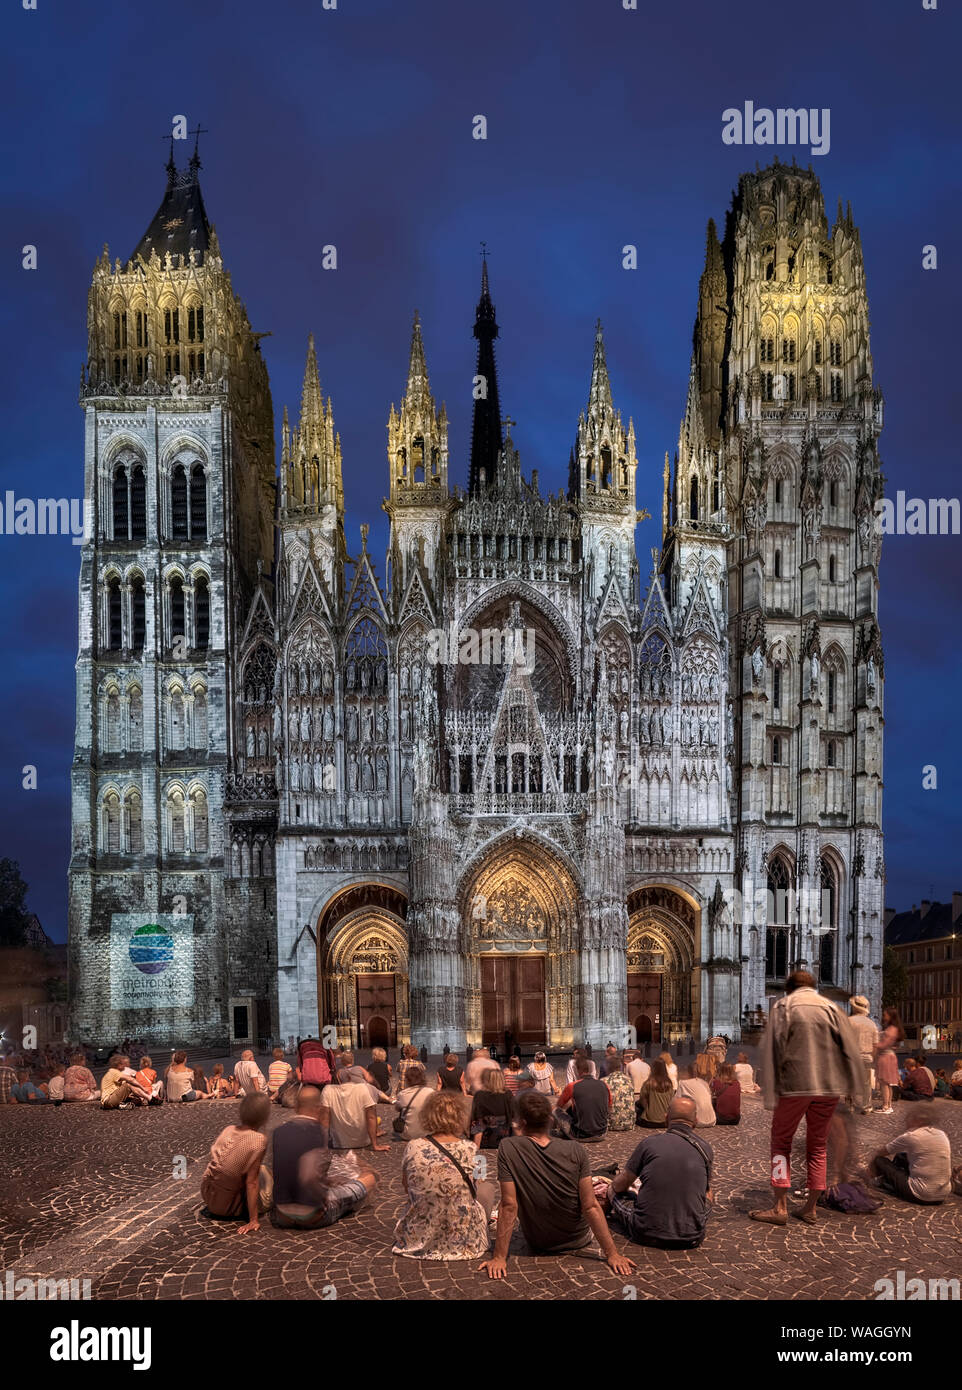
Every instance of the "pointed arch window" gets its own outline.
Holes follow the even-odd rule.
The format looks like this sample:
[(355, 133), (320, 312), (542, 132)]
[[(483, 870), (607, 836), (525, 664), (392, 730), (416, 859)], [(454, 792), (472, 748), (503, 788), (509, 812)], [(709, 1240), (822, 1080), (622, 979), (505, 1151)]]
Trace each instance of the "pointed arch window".
[(169, 704), (170, 718), (170, 749), (177, 751), (182, 750), (186, 747), (185, 710), (185, 705), (183, 692), (178, 686), (171, 691)]
[(834, 583), (836, 580), (836, 558), (834, 554), (829, 555), (828, 570), (829, 583)]
[(777, 665), (773, 668), (773, 705), (776, 710), (780, 709), (781, 703), (782, 682), (781, 677), (781, 667)]
[(107, 594), (108, 649), (112, 651), (120, 651), (122, 647), (123, 632), (122, 613), (122, 596), (120, 577), (114, 576), (108, 581)]
[(129, 486), (127, 470), (123, 464), (119, 464), (114, 471), (112, 489), (112, 507), (113, 539), (123, 541), (129, 539)]
[(833, 478), (830, 482), (829, 489), (829, 505), (835, 509), (838, 505), (839, 492), (838, 485), (838, 480)]
[(189, 538), (188, 508), (188, 493), (187, 472), (184, 464), (177, 464), (173, 470), (171, 484), (171, 512), (172, 538), (176, 540), (185, 540)]
[(691, 482), (690, 495), (690, 505), (689, 514), (691, 522), (697, 522), (699, 514), (699, 490), (697, 478), (693, 478)]
[(208, 579), (204, 576), (200, 576), (195, 580), (194, 589), (194, 606), (195, 610), (194, 633), (194, 644), (197, 649), (205, 650), (209, 647), (210, 639), (210, 595)]
[(185, 636), (185, 598), (183, 580), (179, 575), (175, 575), (170, 579), (169, 590), (170, 616), (170, 634), (172, 639)]
[(103, 823), (104, 849), (107, 854), (119, 854), (121, 849), (121, 808), (119, 796), (114, 792), (108, 792), (104, 799)]
[(818, 941), (818, 978), (820, 983), (829, 984), (834, 982), (836, 965), (836, 950), (838, 919), (838, 881), (833, 865), (829, 859), (823, 856), (820, 860), (820, 878), (821, 896), (819, 925), (821, 932)]
[(834, 713), (836, 706), (837, 682), (837, 674), (835, 670), (829, 670), (827, 677), (827, 708), (829, 713)]
[(775, 578), (781, 578), (782, 574), (782, 569), (781, 550), (777, 548), (774, 552), (774, 574)]
[(130, 481), (130, 538), (135, 539), (146, 539), (146, 482), (143, 468), (138, 464), (132, 469)]
[(119, 691), (115, 688), (110, 688), (106, 696), (105, 725), (105, 737), (104, 746), (105, 752), (114, 753), (121, 751), (121, 705)]
[(127, 849), (131, 855), (138, 855), (143, 853), (143, 830), (142, 801), (140, 795), (136, 792), (130, 792), (126, 798), (125, 813)]
[(192, 468), (190, 478), (190, 500), (189, 537), (195, 540), (207, 540), (207, 481), (203, 466), (198, 461)]
[(145, 644), (146, 603), (144, 578), (138, 575), (133, 578), (131, 585), (131, 649), (136, 652), (141, 652)]
[(770, 864), (767, 881), (768, 924), (766, 930), (766, 978), (776, 980), (784, 979), (788, 971), (790, 919), (792, 915), (790, 874), (784, 860), (779, 857)]
[(192, 848), (194, 852), (204, 854), (208, 853), (209, 836), (208, 813), (208, 805), (206, 793), (201, 789), (196, 789), (191, 796), (191, 813), (193, 840)]
[(775, 735), (772, 740), (772, 761), (773, 765), (781, 765), (782, 759), (782, 741), (780, 735)]
[(129, 747), (131, 751), (141, 751), (143, 741), (143, 698), (141, 689), (135, 686), (131, 688), (129, 695)]
[(774, 500), (777, 505), (781, 505), (783, 500), (783, 481), (781, 477), (775, 478), (774, 489)]
[(178, 790), (174, 790), (170, 795), (168, 805), (169, 835), (169, 843), (171, 854), (184, 854), (186, 842), (185, 835), (185, 804), (183, 794)]
[(193, 748), (197, 750), (206, 751), (208, 743), (208, 707), (206, 691), (202, 687), (198, 687), (194, 692), (193, 711)]
[(827, 740), (826, 755), (826, 766), (833, 769), (836, 765), (836, 742), (832, 739)]

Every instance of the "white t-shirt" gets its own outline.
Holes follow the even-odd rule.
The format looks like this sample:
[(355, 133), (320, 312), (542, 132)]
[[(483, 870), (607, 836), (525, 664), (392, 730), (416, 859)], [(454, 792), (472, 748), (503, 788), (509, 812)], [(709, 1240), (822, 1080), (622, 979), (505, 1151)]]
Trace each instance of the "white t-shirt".
[(234, 1074), (243, 1094), (252, 1094), (258, 1091), (266, 1092), (267, 1084), (263, 1074), (255, 1061), (242, 1059), (235, 1064)]
[(643, 1085), (650, 1075), (651, 1069), (647, 1062), (640, 1058), (635, 1058), (628, 1064), (626, 1069), (633, 1083), (636, 1099), (639, 1095)]
[(331, 1084), (324, 1087), (322, 1094), (322, 1105), (330, 1110), (330, 1142), (332, 1148), (357, 1148), (370, 1146), (370, 1138), (367, 1125), (367, 1111), (377, 1104), (378, 1090), (366, 1082), (351, 1082), (347, 1084)]
[(411, 1086), (400, 1091), (393, 1104), (399, 1115), (406, 1111), (403, 1139), (425, 1138), (425, 1132), (420, 1118), (421, 1112), (431, 1095), (435, 1093), (434, 1089), (426, 1086), (418, 1087)]
[(753, 1068), (747, 1063), (737, 1063), (734, 1067), (735, 1076), (743, 1093), (753, 1093), (757, 1088), (754, 1079)]
[(908, 1185), (913, 1195), (923, 1202), (939, 1202), (951, 1194), (951, 1144), (945, 1132), (935, 1127), (923, 1126), (904, 1133), (887, 1145), (883, 1151), (888, 1157), (900, 1153), (906, 1154), (909, 1164)]
[(48, 1085), (48, 1093), (51, 1101), (64, 1099), (64, 1075), (58, 1075), (50, 1078)]
[(679, 1076), (677, 1064), (673, 1062), (666, 1062), (666, 1068), (672, 1084), (677, 1090), (679, 1082)]
[(688, 1097), (694, 1101), (696, 1109), (696, 1126), (701, 1127), (712, 1126), (716, 1124), (716, 1117), (708, 1084), (700, 1078), (685, 1078), (680, 1081), (677, 1090), (677, 1096)]

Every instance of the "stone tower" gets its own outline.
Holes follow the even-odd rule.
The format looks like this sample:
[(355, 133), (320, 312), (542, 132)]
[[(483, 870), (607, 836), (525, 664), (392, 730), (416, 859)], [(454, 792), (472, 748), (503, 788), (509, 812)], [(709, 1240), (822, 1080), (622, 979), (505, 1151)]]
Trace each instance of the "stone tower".
[(728, 601), (735, 745), (733, 814), (738, 826), (735, 890), (740, 890), (744, 1007), (762, 1007), (768, 989), (795, 966), (809, 967), (827, 992), (866, 993), (877, 1010), (881, 990), (883, 857), (881, 831), (883, 657), (878, 622), (879, 544), (872, 513), (882, 489), (877, 443), (883, 420), (883, 398), (873, 382), (863, 258), (850, 209), (829, 227), (815, 174), (778, 163), (741, 179), (721, 247), (711, 225), (696, 328), (692, 399), (700, 408), (701, 453), (719, 467), (718, 513), (730, 518)]
[(171, 154), (164, 200), (130, 259), (111, 265), (107, 250), (95, 266), (88, 307), (88, 354), (80, 396), (85, 418), (85, 504), (88, 523), (81, 558), (76, 744), (72, 778), (72, 853), (70, 865), (70, 961), (74, 1035), (101, 1044), (129, 1033), (163, 1042), (221, 1037), (228, 1004), (228, 949), (224, 934), (225, 773), (232, 753), (232, 652), (238, 612), (246, 612), (260, 572), (272, 566), (274, 491), (273, 429), (267, 371), (243, 306), (234, 292), (203, 205), (196, 148), (187, 170), (178, 172)]

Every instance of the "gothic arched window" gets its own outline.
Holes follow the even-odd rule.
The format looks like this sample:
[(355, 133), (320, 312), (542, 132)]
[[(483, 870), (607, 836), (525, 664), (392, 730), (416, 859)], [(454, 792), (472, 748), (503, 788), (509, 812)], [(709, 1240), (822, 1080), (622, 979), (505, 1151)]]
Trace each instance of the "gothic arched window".
[(822, 932), (818, 940), (818, 978), (820, 983), (834, 983), (836, 960), (836, 947), (838, 920), (838, 880), (833, 864), (823, 855), (820, 859), (820, 876), (821, 896), (819, 924)]
[(107, 594), (107, 605), (108, 649), (112, 651), (120, 651), (122, 647), (123, 632), (122, 613), (122, 598), (120, 577), (114, 576), (108, 581)]
[(111, 687), (106, 695), (104, 751), (110, 753), (121, 751), (121, 709), (120, 694), (116, 687)]
[(140, 465), (135, 465), (130, 475), (130, 538), (135, 539), (146, 539), (146, 486), (144, 470)]
[(143, 854), (143, 833), (142, 800), (138, 792), (133, 791), (128, 793), (125, 802), (126, 847), (128, 852), (133, 855)]
[(772, 761), (773, 765), (780, 765), (782, 760), (782, 744), (780, 735), (774, 735), (772, 742)]
[(782, 857), (777, 857), (769, 865), (767, 884), (767, 910), (768, 922), (766, 930), (766, 978), (780, 980), (785, 978), (788, 968), (790, 919), (792, 915), (791, 906), (791, 880), (788, 868)]
[(122, 463), (114, 469), (112, 489), (112, 507), (113, 539), (123, 541), (129, 539), (129, 506), (128, 477), (126, 468)]
[(781, 705), (781, 667), (777, 665), (773, 669), (773, 707), (778, 710)]
[(170, 620), (170, 635), (173, 639), (185, 636), (185, 598), (183, 580), (179, 575), (175, 575), (171, 579), (169, 585)]
[(775, 578), (780, 578), (782, 573), (781, 556), (781, 552), (779, 548), (774, 551), (774, 574)]
[(206, 750), (208, 742), (208, 708), (206, 691), (201, 687), (197, 687), (194, 692), (193, 709), (193, 732), (192, 747), (197, 750)]
[(691, 483), (689, 516), (691, 521), (694, 522), (698, 520), (699, 494), (698, 482), (697, 478), (693, 478)]
[(145, 583), (142, 576), (136, 574), (131, 581), (131, 650), (138, 652), (143, 650), (145, 642)]
[(169, 794), (168, 805), (169, 849), (172, 854), (183, 854), (185, 850), (185, 805), (183, 793), (179, 789), (175, 789)]
[(207, 488), (206, 475), (201, 463), (195, 463), (191, 471), (190, 480), (190, 507), (189, 530), (190, 538), (196, 540), (207, 540)]
[(173, 471), (171, 481), (171, 522), (172, 538), (176, 540), (187, 540), (189, 536), (187, 471), (183, 464), (178, 464)]
[(141, 688), (134, 686), (129, 689), (129, 708), (128, 717), (129, 739), (129, 750), (134, 751), (142, 750), (143, 734), (143, 698)]
[(194, 589), (194, 606), (195, 610), (194, 633), (194, 645), (196, 649), (205, 650), (209, 647), (210, 633), (210, 594), (208, 580), (204, 575), (195, 580)]
[(186, 747), (185, 708), (184, 695), (180, 687), (173, 687), (169, 697), (169, 718), (170, 740), (169, 746), (173, 750), (182, 750)]
[(104, 798), (103, 809), (103, 843), (104, 851), (108, 854), (119, 854), (121, 850), (121, 808), (120, 799), (116, 792), (108, 792)]
[(208, 829), (208, 805), (206, 793), (203, 789), (198, 788), (191, 794), (192, 850), (197, 853), (207, 853), (209, 840)]

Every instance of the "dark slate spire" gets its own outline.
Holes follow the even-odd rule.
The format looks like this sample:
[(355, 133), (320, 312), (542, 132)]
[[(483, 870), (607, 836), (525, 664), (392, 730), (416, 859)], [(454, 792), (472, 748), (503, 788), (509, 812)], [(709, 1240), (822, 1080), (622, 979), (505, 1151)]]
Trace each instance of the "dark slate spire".
[[(473, 332), (478, 341), (478, 349), (476, 375), (484, 380), (485, 395), (475, 398), (474, 407), (469, 482), (469, 492), (476, 493), (494, 482), (503, 441), (494, 349), (494, 341), (499, 332), (489, 291), (486, 259), (483, 259), (481, 295), (477, 308)], [(483, 469), (484, 484), (481, 477)]]
[(202, 262), (209, 246), (211, 232), (202, 197), (198, 176), (201, 165), (197, 144), (186, 171), (178, 171), (174, 159), (174, 147), (171, 139), (170, 157), (166, 166), (167, 184), (163, 200), (144, 236), (140, 240), (131, 258), (148, 261), (153, 251), (163, 258), (168, 251), (186, 264), (190, 250), (196, 251), (198, 262)]

